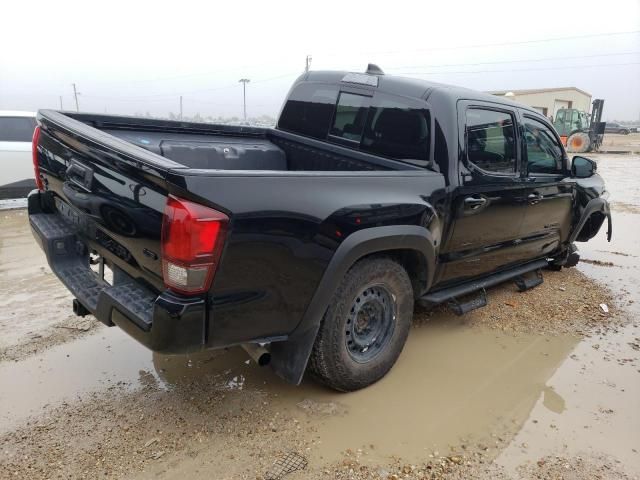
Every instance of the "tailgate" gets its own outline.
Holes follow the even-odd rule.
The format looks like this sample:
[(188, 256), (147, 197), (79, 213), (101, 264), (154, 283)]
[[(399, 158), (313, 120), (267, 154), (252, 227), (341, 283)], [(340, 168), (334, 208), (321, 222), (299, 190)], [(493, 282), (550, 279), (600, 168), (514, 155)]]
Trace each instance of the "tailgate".
[(165, 176), (168, 169), (181, 169), (181, 165), (109, 135), (58, 112), (40, 111), (38, 118), (41, 128), (38, 145), (38, 155), (41, 175), (46, 185), (48, 206), (51, 211), (56, 211), (74, 226), (75, 233), (89, 248), (90, 252), (104, 258), (107, 263), (118, 267), (135, 279), (142, 280), (157, 291), (163, 289), (160, 244), (162, 218), (168, 192)]
[[(200, 348), (205, 340), (206, 318), (205, 301), (202, 297), (180, 298), (164, 288), (161, 263), (161, 238), (162, 222), (169, 186), (165, 179), (167, 171), (183, 167), (56, 112), (39, 112), (40, 131), (37, 135), (37, 151), (40, 176), (44, 184), (44, 191), (32, 191), (28, 199), (29, 220), (35, 238), (40, 244), (53, 271), (74, 296), (74, 311), (81, 316), (90, 313), (107, 325), (117, 325), (151, 349), (168, 353), (182, 353)], [(111, 267), (113, 278), (105, 278), (104, 265)], [(90, 268), (90, 260), (97, 260), (97, 272)]]

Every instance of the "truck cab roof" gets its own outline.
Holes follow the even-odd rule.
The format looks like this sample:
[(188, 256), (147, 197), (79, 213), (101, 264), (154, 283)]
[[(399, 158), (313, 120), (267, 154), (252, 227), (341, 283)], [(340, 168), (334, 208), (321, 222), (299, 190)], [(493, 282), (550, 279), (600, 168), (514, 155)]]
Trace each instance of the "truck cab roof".
[(303, 74), (297, 79), (292, 88), (302, 82), (315, 82), (352, 87), (361, 87), (396, 95), (418, 99), (428, 100), (433, 94), (456, 103), (460, 99), (483, 101), (506, 105), (527, 110), (533, 113), (540, 113), (526, 105), (509, 100), (505, 98), (463, 87), (420, 79), (392, 75), (363, 73), (343, 71), (311, 71)]

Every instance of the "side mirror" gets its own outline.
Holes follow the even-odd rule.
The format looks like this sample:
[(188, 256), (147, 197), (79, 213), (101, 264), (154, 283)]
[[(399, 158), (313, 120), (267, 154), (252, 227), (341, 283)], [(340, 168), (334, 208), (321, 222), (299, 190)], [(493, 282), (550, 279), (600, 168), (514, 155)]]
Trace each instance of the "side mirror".
[(572, 177), (579, 178), (588, 178), (594, 175), (597, 169), (597, 166), (596, 162), (592, 160), (585, 157), (578, 156), (574, 156), (572, 160), (572, 165), (571, 169)]

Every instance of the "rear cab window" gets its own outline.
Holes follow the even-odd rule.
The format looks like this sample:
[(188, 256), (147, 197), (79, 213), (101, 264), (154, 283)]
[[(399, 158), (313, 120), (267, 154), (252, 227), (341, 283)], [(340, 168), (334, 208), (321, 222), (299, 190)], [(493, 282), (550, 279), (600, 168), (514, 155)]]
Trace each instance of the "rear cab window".
[(428, 166), (430, 159), (431, 135), (431, 121), (429, 111), (425, 103), (414, 100), (380, 93), (375, 95), (368, 116), (360, 148), (364, 151), (421, 166)]
[(419, 99), (410, 98), (379, 92), (360, 93), (350, 88), (338, 90), (338, 86), (324, 84), (300, 83), (292, 92), (283, 109), (278, 124), (279, 129), (318, 139), (324, 140), (375, 155), (427, 168), (431, 165), (432, 137), (432, 121), (427, 103)]
[(338, 90), (337, 86), (315, 83), (301, 83), (293, 89), (279, 117), (278, 126), (282, 130), (322, 140), (326, 139), (329, 128), (333, 115), (338, 95)]
[(405, 162), (424, 167), (430, 166), (431, 122), (427, 104), (418, 100), (377, 92), (372, 97), (346, 92), (341, 92), (337, 103), (335, 116), (329, 136), (329, 140), (375, 155)]
[(31, 142), (36, 124), (35, 118), (31, 117), (14, 117), (9, 116), (5, 117), (0, 117), (0, 142)]
[(370, 97), (346, 92), (341, 92), (338, 99), (332, 127), (329, 135), (350, 141), (360, 143), (368, 111)]

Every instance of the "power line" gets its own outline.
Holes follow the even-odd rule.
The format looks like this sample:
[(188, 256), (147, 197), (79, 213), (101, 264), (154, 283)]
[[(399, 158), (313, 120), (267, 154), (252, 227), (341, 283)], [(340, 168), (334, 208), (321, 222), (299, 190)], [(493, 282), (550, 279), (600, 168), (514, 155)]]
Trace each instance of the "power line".
[(499, 64), (522, 63), (537, 62), (563, 60), (614, 56), (639, 55), (640, 51), (636, 51), (634, 52), (624, 52), (616, 53), (598, 54), (574, 56), (552, 57), (533, 59), (519, 59), (499, 61), (468, 63), (446, 64), (412, 65), (413, 66), (392, 67), (386, 67), (385, 70), (395, 70), (407, 68), (435, 68), (461, 66), (473, 66)]
[(391, 54), (413, 52), (450, 50), (474, 48), (480, 48), (515, 45), (522, 45), (540, 43), (546, 43), (560, 41), (564, 41), (580, 39), (593, 38), (639, 34), (640, 30), (632, 30), (634, 31), (613, 32), (579, 35), (560, 37), (551, 37), (519, 41), (502, 42), (478, 44), (474, 44), (434, 47), (415, 49), (392, 50), (377, 52), (360, 52), (373, 55), (380, 54)]
[(400, 75), (439, 75), (454, 74), (497, 73), (501, 73), (506, 72), (513, 73), (529, 71), (540, 71), (555, 70), (570, 69), (583, 68), (606, 67), (617, 66), (640, 65), (640, 62), (630, 62), (628, 63), (596, 64), (588, 65), (559, 66), (555, 67), (539, 68), (510, 69), (496, 70), (477, 70), (473, 71), (463, 70), (459, 71), (421, 72), (405, 72), (397, 73)]
[[(588, 34), (560, 37), (552, 37), (519, 41), (491, 43), (477, 44), (471, 44), (456, 46), (431, 47), (427, 48), (410, 50), (368, 51), (360, 52), (361, 54), (374, 55), (379, 55), (421, 51), (427, 51), (450, 50), (470, 48), (480, 48), (513, 45), (521, 45), (592, 38), (638, 34), (640, 30), (632, 30), (634, 31), (613, 32)], [(265, 65), (273, 65), (273, 60), (257, 64), (231, 68), (232, 69), (221, 69), (198, 73), (192, 73), (163, 77), (157, 77), (149, 79), (126, 80), (104, 83), (106, 84), (139, 83), (154, 82), (212, 75), (214, 74), (234, 72), (240, 70), (246, 71), (258, 68)], [(323, 56), (329, 56), (344, 55), (343, 51), (326, 52)], [(309, 56), (309, 65), (311, 61), (311, 56)]]

